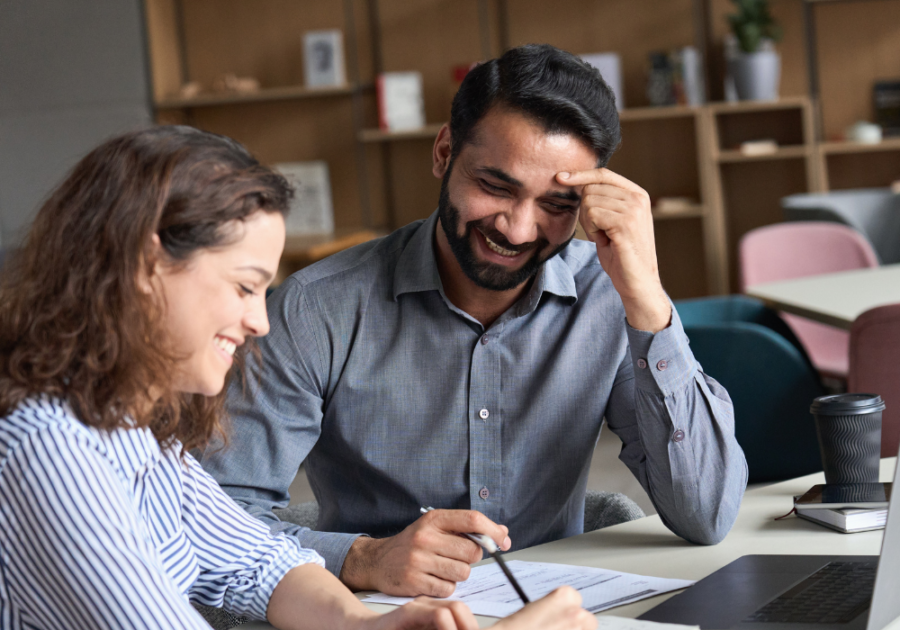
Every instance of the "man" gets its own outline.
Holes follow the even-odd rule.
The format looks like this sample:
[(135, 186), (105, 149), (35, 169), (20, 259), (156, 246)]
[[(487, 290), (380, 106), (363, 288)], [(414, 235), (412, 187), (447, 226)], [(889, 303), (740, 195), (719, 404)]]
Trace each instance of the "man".
[[(451, 122), (440, 130), (433, 149), (433, 173), (443, 181), (437, 213), (379, 240), (354, 248), (295, 274), (270, 298), (271, 333), (261, 341), (263, 368), (260, 383), (232, 389), (229, 402), (234, 421), (230, 449), (209, 448), (202, 463), (247, 511), (322, 553), (328, 567), (350, 587), (403, 595), (448, 596), (482, 552), (458, 532), (477, 532), (491, 536), (503, 548), (519, 548), (581, 533), (588, 468), (603, 418), (624, 443), (621, 458), (644, 486), (667, 527), (687, 540), (710, 545), (722, 539), (733, 523), (746, 481), (746, 463), (733, 435), (733, 409), (724, 389), (700, 371), (658, 276), (649, 198), (637, 185), (604, 168), (620, 139), (614, 97), (597, 72), (573, 56), (548, 46), (519, 47), (470, 71), (453, 102)], [(303, 460), (321, 509), (317, 533), (278, 521), (271, 509), (288, 504), (287, 490)], [(571, 241), (579, 218), (591, 241)], [(419, 518), (421, 506), (441, 508)]]

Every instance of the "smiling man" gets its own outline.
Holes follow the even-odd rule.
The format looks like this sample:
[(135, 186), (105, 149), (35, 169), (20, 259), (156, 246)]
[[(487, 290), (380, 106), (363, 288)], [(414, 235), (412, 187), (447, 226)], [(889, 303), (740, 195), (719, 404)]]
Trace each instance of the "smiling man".
[[(433, 173), (443, 181), (438, 210), (430, 218), (306, 268), (288, 279), (270, 299), (271, 331), (262, 341), (262, 381), (231, 389), (229, 403), (234, 422), (230, 449), (210, 448), (201, 462), (250, 513), (322, 553), (328, 567), (350, 587), (403, 595), (448, 595), (482, 553), (458, 532), (476, 532), (492, 536), (502, 548), (521, 548), (582, 532), (587, 473), (603, 420), (624, 441), (620, 458), (644, 486), (665, 524), (680, 537), (704, 545), (720, 541), (733, 524), (746, 482), (746, 463), (734, 438), (732, 405), (725, 390), (700, 370), (658, 275), (649, 198), (639, 186), (604, 168), (621, 137), (613, 95), (596, 70), (553, 46), (520, 46), (470, 71), (454, 100), (450, 123), (441, 129), (433, 149)], [(321, 508), (317, 532), (279, 521), (271, 509), (288, 505), (287, 490), (302, 461)], [(579, 220), (592, 241), (572, 240)], [(420, 506), (439, 508), (420, 517)]]

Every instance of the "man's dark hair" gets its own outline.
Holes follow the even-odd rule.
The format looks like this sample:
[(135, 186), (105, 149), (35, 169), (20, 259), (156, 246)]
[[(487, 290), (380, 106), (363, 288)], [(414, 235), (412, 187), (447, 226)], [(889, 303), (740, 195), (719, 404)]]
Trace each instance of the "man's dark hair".
[(549, 133), (567, 133), (579, 138), (596, 152), (599, 167), (605, 166), (620, 142), (619, 120), (613, 93), (597, 70), (574, 55), (546, 44), (529, 44), (509, 50), (500, 57), (477, 66), (467, 74), (452, 102), (450, 125), (452, 141), (452, 158), (456, 157), (464, 145), (470, 140), (473, 129), (492, 107), (501, 105), (520, 111), (536, 121)]

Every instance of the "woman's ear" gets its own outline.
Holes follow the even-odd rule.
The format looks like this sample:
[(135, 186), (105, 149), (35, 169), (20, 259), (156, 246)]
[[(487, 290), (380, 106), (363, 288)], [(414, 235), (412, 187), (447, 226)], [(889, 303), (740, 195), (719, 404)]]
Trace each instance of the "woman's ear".
[(161, 270), (161, 262), (162, 246), (158, 234), (153, 233), (142, 255), (140, 263), (137, 282), (139, 290), (148, 295), (154, 294), (154, 284), (159, 278)]

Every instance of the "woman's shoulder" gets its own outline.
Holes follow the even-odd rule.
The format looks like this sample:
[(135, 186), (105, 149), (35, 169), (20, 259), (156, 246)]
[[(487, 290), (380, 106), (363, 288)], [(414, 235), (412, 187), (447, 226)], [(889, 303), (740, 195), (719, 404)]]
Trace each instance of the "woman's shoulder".
[(69, 450), (76, 446), (81, 449), (94, 447), (102, 449), (102, 445), (94, 432), (81, 423), (70, 407), (64, 400), (45, 395), (25, 399), (4, 416), (0, 417), (0, 470), (11, 454), (17, 450), (34, 449), (37, 442), (52, 443), (54, 448)]

